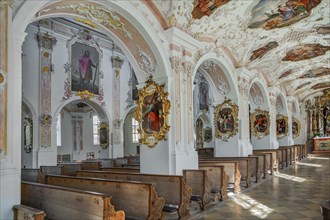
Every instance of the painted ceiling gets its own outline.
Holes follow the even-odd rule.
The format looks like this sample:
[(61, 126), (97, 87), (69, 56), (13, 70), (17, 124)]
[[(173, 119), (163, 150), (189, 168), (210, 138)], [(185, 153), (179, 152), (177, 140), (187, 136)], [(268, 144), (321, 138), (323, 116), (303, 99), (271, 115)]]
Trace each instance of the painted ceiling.
[(248, 0), (244, 1), (232, 0), (188, 0), (185, 1), (153, 1), (165, 20), (172, 16), (176, 17), (177, 25), (184, 28), (194, 36), (207, 36), (214, 39), (215, 44), (220, 47), (224, 46), (228, 48), (237, 62), (239, 67), (244, 67), (257, 75), (262, 75), (267, 80), (268, 86), (277, 86), (285, 90), (287, 95), (297, 96), (301, 100), (318, 91), (330, 87), (330, 75), (329, 71), (330, 65), (330, 0)]

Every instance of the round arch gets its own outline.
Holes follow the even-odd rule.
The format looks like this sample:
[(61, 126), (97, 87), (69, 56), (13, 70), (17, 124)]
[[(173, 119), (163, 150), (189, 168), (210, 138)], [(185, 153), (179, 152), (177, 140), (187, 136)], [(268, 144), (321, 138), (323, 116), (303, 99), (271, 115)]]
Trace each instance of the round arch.
[(29, 109), (31, 112), (33, 120), (34, 119), (38, 118), (38, 115), (36, 111), (34, 106), (33, 105), (29, 100), (30, 99), (28, 99), (24, 96), (22, 96), (22, 100), (23, 104), (25, 104)]
[[(208, 61), (209, 60), (213, 62), (217, 65), (218, 65), (224, 74), (228, 82), (231, 89), (230, 93), (225, 96), (228, 96), (228, 98), (233, 98), (237, 99), (239, 94), (238, 89), (238, 85), (235, 73), (235, 68), (230, 59), (223, 51), (222, 56), (220, 56), (213, 52), (204, 55), (197, 61), (194, 68), (193, 75), (192, 79), (195, 79), (195, 77), (199, 68), (202, 64), (204, 61)], [(204, 74), (205, 77), (209, 83), (213, 93), (215, 99), (218, 99), (220, 95), (216, 88), (216, 84), (212, 79), (210, 75), (210, 74), (205, 71), (206, 74)]]
[(267, 91), (267, 87), (264, 83), (263, 81), (258, 78), (254, 78), (250, 84), (249, 91), (249, 96), (251, 96), (251, 90), (254, 84), (256, 84), (260, 90), (262, 94), (264, 101), (263, 99), (263, 104), (262, 106), (264, 110), (268, 110), (270, 107), (270, 102), (269, 93)]
[(280, 99), (282, 103), (283, 107), (282, 105), (282, 109), (278, 110), (280, 109), (276, 109), (277, 113), (283, 114), (283, 115), (287, 116), (288, 114), (288, 106), (286, 97), (280, 90), (276, 97), (276, 107), (277, 105), (277, 101)]
[[(123, 40), (110, 30), (99, 24), (105, 34), (112, 39), (120, 47), (131, 62), (133, 68), (137, 75), (138, 83), (144, 82), (148, 75), (152, 73), (157, 78), (166, 78), (167, 74), (171, 73), (171, 68), (169, 60), (165, 59), (166, 55), (161, 43), (155, 32), (150, 25), (146, 23), (145, 19), (143, 19), (139, 13), (130, 13), (135, 10), (135, 9), (131, 3), (124, 1), (113, 2), (113, 1), (102, 2), (102, 6), (109, 7), (117, 12), (126, 19), (128, 23), (135, 27), (142, 36), (151, 51), (151, 55), (140, 51), (140, 49), (135, 48), (135, 50), (139, 50), (139, 54), (134, 56), (132, 51), (128, 48)], [(82, 17), (73, 13), (65, 13), (61, 12), (44, 15), (40, 15), (39, 11), (50, 5), (55, 4), (63, 3), (68, 1), (56, 1), (46, 0), (44, 1), (39, 1), (35, 2), (27, 1), (20, 7), (13, 20), (13, 32), (17, 34), (23, 34), (28, 24), (43, 19), (53, 17)], [(146, 65), (150, 58), (150, 57), (154, 57), (156, 63), (153, 71)], [(101, 5), (99, 2), (91, 1), (84, 1), (86, 2)]]

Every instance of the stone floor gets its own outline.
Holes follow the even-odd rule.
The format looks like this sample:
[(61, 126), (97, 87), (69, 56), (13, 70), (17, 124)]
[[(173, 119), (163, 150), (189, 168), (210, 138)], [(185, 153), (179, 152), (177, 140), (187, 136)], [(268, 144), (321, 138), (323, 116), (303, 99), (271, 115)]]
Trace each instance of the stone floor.
[(322, 220), (319, 203), (323, 200), (330, 199), (330, 158), (324, 157), (308, 157), (287, 168), (283, 169), (273, 177), (271, 176), (237, 195), (233, 195), (227, 200), (215, 205), (211, 205), (203, 212), (198, 211), (185, 219), (199, 220), (238, 219), (246, 219), (250, 220), (261, 219), (297, 219), (301, 220), (305, 219)]

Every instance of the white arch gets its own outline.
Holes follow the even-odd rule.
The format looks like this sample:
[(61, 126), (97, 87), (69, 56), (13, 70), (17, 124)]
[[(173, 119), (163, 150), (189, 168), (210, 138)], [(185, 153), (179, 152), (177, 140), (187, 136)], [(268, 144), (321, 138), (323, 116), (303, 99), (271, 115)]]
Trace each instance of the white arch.
[(276, 101), (278, 97), (282, 100), (282, 104), (284, 105), (283, 108), (280, 113), (281, 113), (287, 116), (288, 114), (288, 108), (287, 99), (283, 92), (281, 91), (279, 91), (276, 97)]
[(35, 108), (31, 102), (26, 97), (22, 95), (22, 102), (28, 107), (32, 114), (32, 118), (34, 119), (38, 118), (38, 115), (36, 110), (35, 109)]
[(73, 96), (68, 99), (60, 103), (56, 109), (54, 114), (53, 118), (57, 118), (60, 113), (65, 106), (71, 102), (79, 100), (86, 103), (87, 104), (96, 112), (101, 116), (100, 120), (110, 122), (111, 117), (110, 116), (109, 112), (104, 108), (102, 108), (102, 104), (97, 100), (83, 100), (78, 96)]
[[(192, 79), (194, 80), (198, 69), (203, 62), (207, 60), (211, 60), (217, 64), (221, 69), (225, 75), (230, 85), (231, 89), (230, 93), (228, 95), (229, 98), (238, 98), (238, 93), (239, 95), (238, 88), (238, 82), (237, 77), (235, 73), (235, 68), (230, 59), (224, 52), (221, 52), (223, 56), (220, 56), (214, 53), (213, 51), (202, 56), (196, 63), (194, 68), (193, 75)], [(206, 78), (211, 86), (213, 91), (212, 90), (214, 97), (215, 97), (220, 95), (218, 91), (216, 90), (216, 86), (213, 81), (209, 75), (210, 74), (205, 74)]]
[[(144, 18), (138, 13), (131, 13), (137, 9), (133, 7), (134, 6), (128, 2), (130, 1), (103, 1), (102, 4), (106, 4), (107, 6), (116, 10), (120, 14), (124, 17), (133, 24), (140, 32), (142, 36), (143, 36), (153, 52), (158, 64), (156, 71), (156, 73), (167, 76), (167, 74), (171, 74), (171, 66), (169, 61), (166, 55), (164, 47), (162, 43), (150, 24), (147, 23), (145, 18)], [(55, 3), (53, 0), (45, 0), (41, 1), (25, 1), (14, 16), (12, 25), (13, 29), (13, 33), (21, 34), (25, 32), (25, 30), (29, 23), (31, 23), (41, 19), (47, 18), (47, 16), (43, 17), (39, 17), (38, 20), (35, 15), (43, 8), (49, 4)], [(144, 82), (148, 75), (143, 74), (141, 69), (139, 67), (138, 63), (131, 53), (122, 41), (108, 30), (104, 33), (109, 36), (122, 49), (125, 54), (132, 61), (132, 66), (136, 73), (139, 82)], [(58, 13), (48, 17), (59, 17), (68, 16), (68, 14), (62, 14)], [(101, 3), (98, 1), (93, 1), (99, 4)], [(153, 17), (152, 13), (149, 14)]]
[(269, 110), (270, 106), (270, 100), (269, 93), (267, 91), (267, 86), (263, 83), (265, 82), (257, 77), (255, 78), (254, 78), (250, 84), (249, 88), (249, 92), (250, 92), (253, 85), (253, 84), (257, 84), (257, 85), (260, 89), (262, 93), (264, 100), (265, 105)]

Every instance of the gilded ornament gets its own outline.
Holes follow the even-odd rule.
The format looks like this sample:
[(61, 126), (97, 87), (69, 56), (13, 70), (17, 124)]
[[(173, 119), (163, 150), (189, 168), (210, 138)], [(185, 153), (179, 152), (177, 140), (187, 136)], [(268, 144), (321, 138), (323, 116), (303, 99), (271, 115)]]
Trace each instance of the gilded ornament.
[(86, 100), (90, 100), (88, 99), (94, 98), (95, 95), (92, 93), (86, 90), (82, 91), (78, 91), (76, 94), (76, 96), (80, 96), (82, 98), (80, 99)]
[(139, 126), (138, 130), (140, 134), (140, 138), (139, 142), (142, 144), (145, 144), (149, 147), (155, 147), (160, 140), (167, 140), (167, 134), (170, 128), (168, 124), (168, 117), (170, 110), (170, 102), (167, 97), (168, 93), (164, 91), (163, 87), (158, 84), (152, 80), (152, 75), (146, 82), (146, 86), (139, 90), (139, 98), (137, 101), (137, 107), (134, 113), (134, 118), (139, 122)]
[(43, 66), (42, 69), (43, 74), (44, 73), (48, 73), (49, 71), (49, 67), (47, 66)]
[(2, 84), (3, 83), (5, 78), (4, 79), (4, 75), (0, 73), (0, 84)]
[(215, 137), (224, 141), (228, 141), (229, 138), (234, 136), (237, 134), (238, 130), (238, 113), (239, 109), (238, 105), (234, 103), (229, 99), (225, 99), (225, 101), (221, 104), (217, 105), (214, 110), (214, 121), (215, 133)]
[(109, 145), (109, 124), (105, 122), (101, 122), (103, 123), (100, 123), (99, 127), (98, 131), (99, 130), (100, 145), (103, 149), (107, 149)]
[(260, 139), (268, 135), (269, 135), (270, 120), (269, 113), (268, 111), (264, 111), (259, 109), (256, 109), (255, 112), (252, 113), (250, 117), (250, 123), (252, 134), (252, 135), (257, 137)]
[(52, 116), (48, 114), (44, 114), (40, 116), (40, 124), (43, 126), (50, 126), (52, 122)]
[(292, 137), (295, 138), (299, 136), (300, 134), (301, 128), (301, 124), (299, 120), (293, 117), (292, 120)]

